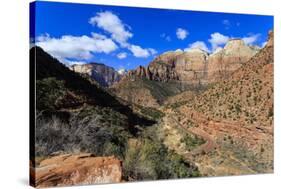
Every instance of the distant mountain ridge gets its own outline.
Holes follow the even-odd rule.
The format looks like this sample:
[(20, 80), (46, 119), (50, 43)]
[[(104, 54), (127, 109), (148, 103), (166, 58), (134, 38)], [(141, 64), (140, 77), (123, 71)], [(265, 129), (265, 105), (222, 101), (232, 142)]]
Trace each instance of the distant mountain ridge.
[(147, 67), (140, 66), (134, 70), (129, 71), (128, 74), (129, 77), (138, 77), (145, 78), (150, 80), (166, 82), (171, 80), (175, 80), (184, 81), (190, 83), (208, 83), (215, 82), (219, 81), (228, 77), (230, 73), (238, 69), (241, 65), (247, 61), (258, 52), (258, 48), (253, 48), (245, 44), (242, 39), (233, 39), (228, 41), (224, 48), (221, 49), (210, 54), (198, 48), (183, 52), (179, 51), (169, 51), (162, 54), (149, 63)]
[(119, 81), (122, 78), (123, 74), (121, 74), (111, 67), (101, 63), (88, 63), (86, 64), (77, 64), (70, 66), (70, 69), (78, 73), (85, 74), (89, 75), (92, 79), (98, 82), (101, 86), (106, 87), (110, 86), (115, 83)]
[(232, 39), (226, 44), (224, 48), (218, 50), (210, 54), (200, 49), (192, 49), (186, 52), (180, 51), (169, 51), (162, 54), (157, 57), (146, 66), (140, 66), (134, 70), (130, 70), (120, 81), (114, 84), (111, 88), (114, 93), (121, 98), (134, 103), (146, 106), (156, 107), (162, 104), (166, 98), (180, 93), (187, 90), (190, 90), (196, 93), (207, 88), (210, 84), (214, 84), (230, 77), (232, 73), (238, 69), (246, 62), (258, 52), (258, 50), (247, 45), (246, 45), (242, 39)]

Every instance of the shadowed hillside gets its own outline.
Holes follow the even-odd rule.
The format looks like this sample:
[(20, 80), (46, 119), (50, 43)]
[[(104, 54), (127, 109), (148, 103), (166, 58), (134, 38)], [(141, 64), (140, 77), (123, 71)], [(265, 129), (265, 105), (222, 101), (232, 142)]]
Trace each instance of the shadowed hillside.
[[(66, 164), (63, 160), (57, 165), (58, 169), (63, 169), (67, 170), (66, 174), (62, 174), (54, 168), (51, 172), (45, 172), (52, 164), (53, 158), (69, 157), (69, 160), (83, 158), (83, 154), (89, 152), (87, 162), (93, 164), (93, 171), (97, 164), (103, 165), (117, 166), (118, 170), (116, 173), (119, 178), (113, 179), (115, 175), (110, 174), (108, 179), (121, 181), (120, 174), (123, 180), (130, 181), (190, 177), (200, 176), (198, 169), (193, 163), (185, 160), (179, 155), (168, 149), (162, 142), (157, 133), (158, 129), (157, 122), (164, 114), (155, 109), (132, 105), (126, 105), (122, 103), (113, 96), (90, 80), (72, 71), (38, 47), (34, 47), (30, 51), (31, 62), (36, 61), (36, 118), (35, 137), (35, 148), (31, 147), (31, 152), (34, 148), (35, 151), (30, 153), (35, 155), (31, 160), (35, 173), (44, 177), (37, 177), (35, 183), (41, 186), (55, 186), (59, 183), (49, 177), (50, 174), (56, 175), (62, 180), (69, 182), (68, 174), (74, 172), (73, 167), (78, 162), (72, 161)], [(103, 167), (103, 173), (96, 175), (89, 169), (87, 169), (93, 178), (97, 179), (107, 173), (111, 168)], [(82, 175), (79, 182), (83, 183), (83, 179), (88, 177)], [(79, 171), (85, 172), (84, 167), (79, 167)], [(104, 164), (95, 161), (99, 161), (104, 158)], [(111, 165), (112, 155), (115, 158)]]

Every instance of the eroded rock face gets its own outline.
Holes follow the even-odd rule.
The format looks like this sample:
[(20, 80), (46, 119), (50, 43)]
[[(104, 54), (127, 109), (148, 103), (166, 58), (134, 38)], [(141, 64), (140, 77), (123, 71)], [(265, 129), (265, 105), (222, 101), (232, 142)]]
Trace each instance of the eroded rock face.
[(36, 187), (49, 187), (56, 186), (77, 185), (81, 185), (103, 183), (114, 183), (121, 182), (122, 172), (121, 161), (113, 157), (95, 157), (91, 154), (82, 154), (76, 155), (66, 154), (64, 155), (58, 155), (42, 161), (36, 169), (35, 174), (35, 179)]
[(259, 49), (255, 47), (251, 47), (245, 44), (242, 39), (232, 39), (226, 44), (224, 48), (217, 49), (216, 51), (209, 55), (208, 53), (200, 49), (192, 49), (186, 52), (178, 51), (173, 51), (167, 52), (157, 57), (146, 67), (140, 66), (135, 70), (131, 70), (128, 75), (130, 77), (139, 77), (146, 78), (150, 80), (166, 82), (170, 80), (177, 80), (186, 82), (191, 84), (198, 83), (211, 83), (215, 82), (220, 81), (229, 77), (229, 75), (239, 68), (240, 68), (242, 64), (246, 62), (257, 53)]
[(231, 40), (226, 44), (224, 48), (217, 51), (210, 55), (208, 61), (208, 82), (210, 83), (220, 81), (229, 77), (231, 73), (232, 73), (239, 68), (252, 57), (257, 53), (257, 49), (253, 48), (250, 47), (245, 44), (243, 40), (239, 39), (235, 39)]
[(175, 63), (175, 68), (176, 72), (179, 77), (179, 80), (184, 81), (190, 81), (191, 83), (198, 82), (206, 82), (208, 69), (207, 71), (207, 69), (208, 53), (200, 49), (193, 49), (191, 50), (183, 53), (177, 56)]
[(114, 83), (119, 81), (122, 77), (123, 75), (114, 70), (114, 68), (107, 66), (103, 64), (94, 63), (90, 63), (88, 64), (77, 65), (73, 65), (69, 68), (72, 70), (76, 72), (89, 75), (90, 77), (96, 81), (102, 86), (106, 87), (110, 86)]

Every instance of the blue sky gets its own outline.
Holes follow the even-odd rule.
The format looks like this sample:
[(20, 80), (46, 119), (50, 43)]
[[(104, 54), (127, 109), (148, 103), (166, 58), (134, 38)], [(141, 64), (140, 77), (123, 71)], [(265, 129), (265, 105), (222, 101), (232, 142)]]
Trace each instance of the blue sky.
[(268, 31), (273, 28), (273, 16), (235, 14), (174, 10), (109, 6), (69, 3), (41, 2), (36, 2), (35, 9), (36, 18), (35, 25), (35, 38), (36, 44), (40, 46), (48, 52), (63, 62), (67, 64), (91, 62), (99, 62), (113, 67), (118, 70), (123, 68), (128, 69), (133, 69), (139, 65), (146, 65), (156, 56), (166, 51), (181, 49), (182, 50), (188, 50), (192, 48), (200, 48), (210, 53), (218, 48), (223, 47), (228, 40), (232, 38), (241, 38), (248, 44), (262, 46), (266, 40)]

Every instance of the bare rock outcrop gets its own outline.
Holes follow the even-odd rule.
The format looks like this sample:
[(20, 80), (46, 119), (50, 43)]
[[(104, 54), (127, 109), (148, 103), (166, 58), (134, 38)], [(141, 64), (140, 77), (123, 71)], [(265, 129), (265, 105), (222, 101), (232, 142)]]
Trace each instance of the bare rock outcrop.
[(90, 76), (93, 80), (97, 81), (100, 85), (106, 87), (110, 86), (121, 79), (123, 75), (114, 70), (114, 68), (107, 66), (103, 64), (95, 63), (90, 63), (86, 64), (76, 64), (71, 66), (70, 69), (76, 72)]
[(166, 82), (172, 80), (176, 80), (191, 84), (201, 83), (200, 84), (217, 82), (227, 78), (236, 70), (239, 68), (260, 50), (257, 48), (246, 45), (242, 39), (232, 39), (226, 44), (224, 48), (220, 48), (211, 54), (210, 55), (206, 52), (198, 48), (189, 50), (185, 52), (179, 51), (171, 51), (164, 53), (156, 58), (146, 67), (140, 66), (136, 69), (129, 72), (128, 77), (138, 77), (145, 78), (150, 80)]
[(175, 52), (171, 51), (163, 54), (155, 58), (147, 67), (139, 66), (137, 69), (129, 71), (128, 76), (131, 77), (138, 77), (145, 78), (150, 80), (168, 82), (166, 81), (173, 80), (177, 80), (179, 79), (175, 71), (175, 66), (176, 56), (182, 53), (180, 52)]
[(48, 159), (43, 160), (40, 164), (35, 170), (35, 181), (36, 187), (49, 187), (56, 186), (77, 185), (81, 185), (103, 183), (114, 183), (121, 182), (122, 172), (121, 161), (113, 157), (95, 157), (91, 154), (82, 154), (76, 155), (66, 154), (52, 157)]
[(178, 76), (179, 76), (179, 80), (184, 81), (188, 81), (191, 83), (206, 82), (207, 76), (207, 69), (208, 53), (200, 49), (192, 49), (187, 52), (185, 52), (177, 56), (175, 63), (175, 70)]
[(223, 49), (219, 49), (209, 56), (208, 63), (208, 79), (209, 83), (220, 81), (229, 77), (231, 73), (232, 73), (239, 68), (252, 57), (257, 53), (257, 50), (246, 45), (243, 40), (239, 39), (232, 39), (227, 43)]

